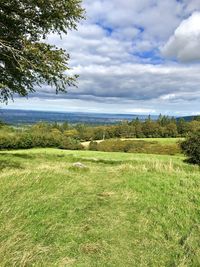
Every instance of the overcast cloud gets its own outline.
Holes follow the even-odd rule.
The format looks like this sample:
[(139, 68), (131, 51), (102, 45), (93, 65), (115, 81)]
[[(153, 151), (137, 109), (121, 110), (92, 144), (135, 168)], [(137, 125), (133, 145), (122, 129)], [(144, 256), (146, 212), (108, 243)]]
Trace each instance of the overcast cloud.
[(16, 99), (14, 103), (9, 103), (8, 108), (24, 108), (46, 110), (104, 112), (138, 113), (186, 114), (195, 114), (200, 112), (200, 26), (200, 0), (194, 0), (125, 0), (84, 0), (84, 4), (87, 14), (87, 19), (80, 24), (77, 31), (70, 32), (61, 39), (57, 36), (51, 34), (48, 41), (66, 49), (71, 55), (70, 65), (73, 73), (80, 74), (78, 88), (69, 88), (68, 93), (55, 96), (54, 89), (45, 86), (28, 99)]

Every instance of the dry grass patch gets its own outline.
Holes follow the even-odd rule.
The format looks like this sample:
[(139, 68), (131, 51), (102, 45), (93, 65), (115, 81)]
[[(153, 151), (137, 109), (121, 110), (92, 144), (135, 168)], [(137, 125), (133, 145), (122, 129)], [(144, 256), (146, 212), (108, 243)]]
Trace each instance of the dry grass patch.
[(103, 193), (99, 193), (98, 196), (103, 197), (110, 197), (116, 194), (114, 193), (116, 192), (101, 192)]
[(81, 247), (81, 251), (86, 254), (92, 254), (101, 253), (103, 248), (102, 247), (100, 244), (96, 243), (85, 243), (87, 244), (82, 244)]
[(58, 267), (62, 267), (75, 266), (76, 261), (77, 260), (72, 258), (66, 257), (64, 258), (57, 263), (57, 265)]

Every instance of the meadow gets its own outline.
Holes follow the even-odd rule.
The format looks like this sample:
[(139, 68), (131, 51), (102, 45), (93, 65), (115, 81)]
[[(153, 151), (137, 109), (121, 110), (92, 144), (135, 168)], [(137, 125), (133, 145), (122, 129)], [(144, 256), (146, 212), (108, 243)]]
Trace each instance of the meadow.
[[(74, 266), (78, 267), (99, 266), (143, 266), (182, 266), (200, 266), (200, 178), (199, 167), (186, 164), (182, 155), (153, 155), (110, 152), (84, 151), (70, 151), (51, 148), (47, 149), (38, 149), (7, 151), (0, 152), (0, 251), (0, 266)], [(86, 166), (83, 170), (74, 166), (74, 162), (80, 162)]]
[[(176, 138), (171, 138), (171, 137), (169, 138), (138, 138), (140, 139), (136, 138), (120, 138), (120, 140), (124, 141), (129, 140), (136, 141), (141, 140), (139, 141), (155, 142), (162, 145), (169, 144), (171, 145), (176, 144), (185, 139), (180, 137)], [(86, 142), (82, 142), (82, 145), (86, 148), (88, 148), (90, 143), (90, 141), (84, 141)], [(94, 140), (98, 143), (99, 143), (103, 141), (105, 140)]]

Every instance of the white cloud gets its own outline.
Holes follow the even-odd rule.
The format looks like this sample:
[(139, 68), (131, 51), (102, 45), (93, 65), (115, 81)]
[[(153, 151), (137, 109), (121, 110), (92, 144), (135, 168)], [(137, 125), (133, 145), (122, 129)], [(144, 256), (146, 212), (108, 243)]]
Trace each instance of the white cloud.
[[(186, 111), (190, 113), (197, 109), (200, 99), (200, 66), (196, 64), (192, 66), (170, 62), (166, 62), (160, 58), (159, 47), (166, 45), (164, 49), (166, 55), (186, 60), (192, 56), (196, 58), (200, 57), (199, 49), (194, 49), (199, 39), (198, 48), (200, 43), (198, 31), (200, 27), (199, 20), (190, 27), (186, 26), (189, 20), (182, 21), (200, 8), (200, 0), (166, 0), (83, 0), (87, 13), (87, 19), (78, 26), (78, 31), (70, 32), (61, 39), (55, 35), (49, 36), (49, 42), (67, 50), (71, 56), (70, 65), (73, 69), (72, 73), (80, 74), (78, 88), (69, 88), (66, 95), (61, 94), (56, 96), (53, 89), (45, 86), (36, 93), (37, 99), (30, 97), (28, 103), (38, 109), (45, 108), (55, 110), (91, 111), (106, 112), (141, 112), (173, 113)], [(185, 38), (189, 30), (189, 37), (192, 31), (193, 38)], [(8, 106), (17, 105), (16, 101)]]
[[(95, 64), (86, 66), (78, 66), (73, 69), (72, 73), (78, 73), (80, 76), (79, 84), (78, 88), (69, 88), (66, 95), (61, 94), (56, 98), (77, 99), (100, 102), (103, 103), (117, 103), (123, 100), (124, 103), (128, 101), (138, 101), (139, 104), (142, 101), (156, 101), (159, 103), (160, 100), (174, 102), (182, 100), (190, 102), (194, 100), (200, 100), (200, 92), (199, 88), (200, 80), (200, 66), (194, 66), (186, 67), (177, 65), (163, 65), (141, 64), (136, 64), (126, 63), (118, 66), (116, 65), (110, 65), (108, 66)], [(44, 87), (40, 89), (39, 97), (54, 97), (54, 91), (48, 87)]]
[(155, 113), (156, 115), (156, 111), (157, 110), (153, 109), (148, 108), (150, 109), (146, 108), (131, 108), (133, 109), (129, 108), (131, 109), (126, 109), (125, 111), (126, 113), (135, 114), (133, 113), (138, 114), (153, 114)]
[(119, 99), (112, 103), (108, 102), (97, 102), (94, 100), (88, 101), (90, 100), (70, 99), (66, 99), (58, 98), (54, 96), (53, 98), (46, 98), (36, 97), (27, 99), (25, 98), (16, 98), (14, 103), (10, 101), (9, 105), (4, 107), (5, 108), (17, 109), (38, 110), (64, 111), (78, 112), (86, 112), (109, 113), (118, 113), (151, 114), (158, 114), (160, 113), (168, 115), (185, 115), (189, 114), (194, 115), (199, 114), (199, 101), (193, 101), (192, 106), (190, 102), (181, 100), (181, 99), (175, 102), (164, 100), (155, 101), (157, 100), (145, 101), (124, 101), (123, 99)]
[(163, 48), (162, 51), (163, 55), (170, 58), (177, 58), (178, 60), (183, 62), (200, 61), (200, 12), (195, 12), (187, 19), (181, 22), (179, 26), (175, 31), (173, 36), (171, 36), (169, 40)]

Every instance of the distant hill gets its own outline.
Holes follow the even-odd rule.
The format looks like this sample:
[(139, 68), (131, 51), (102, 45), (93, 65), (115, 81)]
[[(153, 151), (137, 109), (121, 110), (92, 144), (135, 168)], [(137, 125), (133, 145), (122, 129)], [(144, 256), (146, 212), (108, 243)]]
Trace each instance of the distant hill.
[[(18, 125), (23, 124), (33, 124), (40, 121), (51, 122), (49, 123), (56, 122), (61, 123), (66, 121), (70, 123), (77, 123), (96, 124), (94, 125), (103, 124), (114, 124), (124, 120), (130, 121), (138, 117), (143, 122), (149, 115), (126, 114), (108, 114), (92, 113), (70, 112), (60, 112), (42, 111), (20, 110), (0, 109), (0, 120), (10, 124)], [(159, 116), (151, 116), (152, 120), (156, 120)]]
[(177, 120), (184, 119), (186, 121), (199, 120), (200, 120), (200, 115), (196, 115), (194, 116), (188, 116), (178, 117)]

